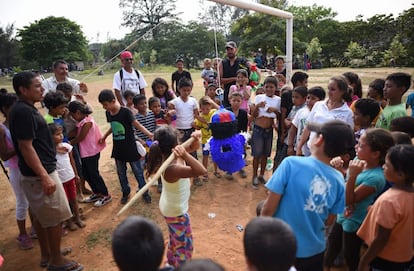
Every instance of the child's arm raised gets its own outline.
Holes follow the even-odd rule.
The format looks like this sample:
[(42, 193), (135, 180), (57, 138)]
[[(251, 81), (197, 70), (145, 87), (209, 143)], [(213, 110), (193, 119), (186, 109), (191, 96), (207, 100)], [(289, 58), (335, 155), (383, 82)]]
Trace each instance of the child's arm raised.
[(187, 165), (180, 165), (176, 163), (170, 165), (166, 170), (164, 174), (165, 181), (172, 183), (177, 181), (181, 178), (186, 178), (195, 177), (207, 174), (206, 168), (196, 159), (190, 154), (187, 151), (183, 146), (178, 145), (172, 150), (176, 157), (184, 160)]
[(81, 128), (79, 135), (74, 138), (71, 141), (70, 139), (70, 144), (73, 145), (77, 144), (82, 141), (83, 141), (86, 136), (91, 128), (92, 128), (92, 122), (86, 122)]
[(355, 204), (359, 202), (376, 192), (376, 190), (373, 186), (369, 186), (361, 184), (355, 187), (356, 180), (358, 175), (363, 171), (365, 165), (365, 161), (361, 160), (352, 160), (349, 162), (348, 175), (348, 179), (346, 183), (346, 194), (345, 192), (346, 204), (347, 206)]

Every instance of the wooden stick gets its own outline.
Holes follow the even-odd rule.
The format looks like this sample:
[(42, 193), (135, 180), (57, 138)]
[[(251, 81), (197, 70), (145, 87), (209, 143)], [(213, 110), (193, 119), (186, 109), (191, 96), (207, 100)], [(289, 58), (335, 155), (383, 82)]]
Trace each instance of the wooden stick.
[[(149, 188), (154, 183), (156, 182), (161, 175), (175, 158), (174, 152), (173, 154), (172, 152), (169, 156), (163, 163), (154, 175), (150, 178), (148, 180), (145, 186), (140, 189), (138, 193), (134, 195), (131, 199), (117, 214), (118, 217), (120, 215), (124, 212), (136, 202)], [(194, 137), (191, 137), (183, 143), (181, 145), (185, 148), (186, 148), (192, 144), (195, 139)]]

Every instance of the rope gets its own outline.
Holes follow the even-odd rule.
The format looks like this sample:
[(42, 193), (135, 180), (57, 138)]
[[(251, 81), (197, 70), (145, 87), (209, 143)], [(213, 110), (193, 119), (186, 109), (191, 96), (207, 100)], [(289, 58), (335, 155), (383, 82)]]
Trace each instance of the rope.
[(164, 23), (162, 22), (159, 23), (150, 29), (141, 36), (127, 46), (110, 59), (90, 73), (87, 75), (81, 80), (79, 81), (83, 82), (92, 75), (100, 70), (115, 59), (123, 52), (131, 48), (140, 40), (155, 29), (162, 24)]

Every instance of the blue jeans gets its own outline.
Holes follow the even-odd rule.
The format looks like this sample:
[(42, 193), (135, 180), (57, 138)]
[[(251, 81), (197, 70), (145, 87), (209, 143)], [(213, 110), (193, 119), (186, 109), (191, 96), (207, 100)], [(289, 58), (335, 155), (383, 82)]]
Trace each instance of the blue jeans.
[[(122, 161), (115, 159), (116, 164), (117, 172), (119, 179), (123, 196), (127, 196), (130, 194), (131, 190), (128, 180), (127, 175), (127, 163), (129, 163), (133, 172), (134, 175), (138, 183), (139, 188), (141, 189), (146, 183), (144, 177), (144, 160), (140, 160), (129, 162)], [(144, 193), (148, 195), (148, 191)]]

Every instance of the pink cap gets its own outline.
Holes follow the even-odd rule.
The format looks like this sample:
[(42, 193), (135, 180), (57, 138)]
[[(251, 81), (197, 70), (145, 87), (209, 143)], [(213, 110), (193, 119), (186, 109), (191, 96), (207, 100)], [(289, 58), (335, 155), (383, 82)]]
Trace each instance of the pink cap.
[(131, 52), (129, 51), (125, 51), (121, 53), (120, 55), (121, 61), (122, 59), (133, 58), (133, 56)]

